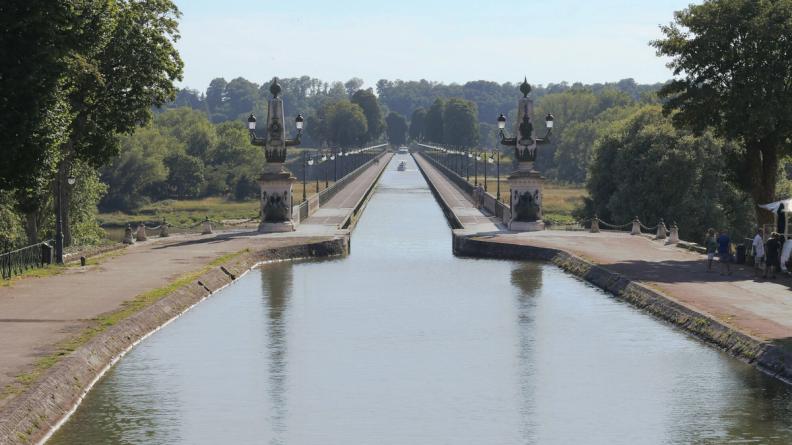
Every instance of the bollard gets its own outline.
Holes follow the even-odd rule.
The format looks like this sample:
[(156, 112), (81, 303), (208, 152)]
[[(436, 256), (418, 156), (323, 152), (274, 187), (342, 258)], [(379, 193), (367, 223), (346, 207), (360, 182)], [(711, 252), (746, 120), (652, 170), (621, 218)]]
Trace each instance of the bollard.
[(676, 223), (677, 222), (673, 222), (672, 226), (671, 226), (669, 238), (667, 242), (669, 244), (675, 244), (679, 243), (678, 227)]
[(80, 263), (82, 267), (86, 266), (86, 258), (85, 256), (81, 256), (80, 259)]
[(590, 233), (599, 233), (600, 231), (599, 224), (599, 220), (596, 214), (591, 221)]
[(640, 235), (641, 233), (641, 224), (639, 219), (636, 215), (632, 223), (631, 235)]
[(131, 226), (128, 224), (125, 229), (125, 232), (124, 237), (122, 241), (124, 244), (134, 244), (133, 233)]
[(658, 224), (656, 236), (656, 239), (660, 240), (665, 239), (666, 239), (667, 229), (664, 222), (662, 218), (661, 218)]
[(202, 234), (212, 234), (213, 232), (212, 226), (211, 222), (207, 216), (205, 220), (202, 224)]
[(160, 237), (168, 237), (169, 235), (169, 227), (164, 217), (160, 227)]
[(139, 241), (146, 241), (147, 239), (145, 228), (145, 225), (141, 222), (138, 227), (137, 229), (136, 236), (136, 240)]

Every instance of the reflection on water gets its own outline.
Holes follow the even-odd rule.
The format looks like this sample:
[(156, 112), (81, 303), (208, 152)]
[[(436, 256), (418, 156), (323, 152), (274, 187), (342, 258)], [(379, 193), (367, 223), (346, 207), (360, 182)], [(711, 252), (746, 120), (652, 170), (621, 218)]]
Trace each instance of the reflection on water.
[(343, 259), (271, 264), (251, 273), (139, 345), (104, 378), (51, 443), (146, 444), (640, 444), (792, 443), (792, 395), (787, 387), (649, 317), (547, 264), (454, 258), (451, 254), (451, 236), (439, 209), (411, 160), (407, 172), (395, 172), (398, 156), (386, 172), (353, 237), (352, 255)]

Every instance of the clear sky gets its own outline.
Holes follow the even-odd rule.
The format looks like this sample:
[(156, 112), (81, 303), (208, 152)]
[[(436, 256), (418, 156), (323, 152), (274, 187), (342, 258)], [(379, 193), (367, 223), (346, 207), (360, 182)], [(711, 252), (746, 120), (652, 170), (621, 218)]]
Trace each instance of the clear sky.
[(369, 87), (379, 79), (427, 80), (462, 83), (471, 80), (516, 81), (526, 75), (530, 82), (537, 84), (580, 81), (586, 83), (614, 81), (631, 77), (641, 84), (667, 80), (671, 73), (647, 42), (660, 36), (658, 25), (670, 23), (674, 11), (685, 8), (692, 0), (501, 0), (497, 1), (451, 0), (392, 0), (385, 2), (370, 0), (175, 0), (183, 14), (180, 26), (181, 38), (177, 45), (185, 62), (183, 86), (204, 90), (212, 78), (224, 77), (228, 80), (240, 76), (260, 84), (273, 76), (286, 77), (308, 75), (330, 81), (361, 77)]

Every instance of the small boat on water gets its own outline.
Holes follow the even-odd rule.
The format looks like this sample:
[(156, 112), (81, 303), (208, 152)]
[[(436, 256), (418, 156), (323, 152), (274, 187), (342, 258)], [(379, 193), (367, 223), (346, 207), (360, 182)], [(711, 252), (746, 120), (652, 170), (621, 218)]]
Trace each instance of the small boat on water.
[(397, 170), (400, 171), (405, 171), (406, 169), (406, 161), (401, 161), (398, 165)]

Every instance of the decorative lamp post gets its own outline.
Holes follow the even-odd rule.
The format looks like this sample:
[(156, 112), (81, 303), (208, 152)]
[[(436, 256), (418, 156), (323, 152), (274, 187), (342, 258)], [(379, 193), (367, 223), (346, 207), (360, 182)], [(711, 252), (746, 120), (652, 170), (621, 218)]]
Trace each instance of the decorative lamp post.
[[(62, 209), (62, 187), (60, 178), (57, 178), (57, 218), (56, 225), (55, 248), (56, 264), (64, 264), (64, 237), (63, 232)], [(67, 184), (70, 186), (75, 185), (76, 179), (71, 175), (67, 177)]]
[(500, 151), (497, 151), (496, 154), (496, 191), (497, 201), (501, 201), (500, 188)]
[(287, 147), (299, 145), (305, 119), (299, 113), (295, 119), (295, 125), (297, 132), (295, 139), (286, 139), (285, 122), (283, 107), (283, 100), (279, 97), (282, 89), (278, 82), (277, 78), (273, 78), (269, 90), (273, 97), (269, 100), (265, 133), (264, 137), (259, 137), (256, 133), (256, 118), (252, 113), (248, 119), (248, 128), (252, 145), (264, 147), (266, 163), (259, 181), (261, 189), (260, 201), (261, 213), (261, 221), (257, 231), (264, 233), (294, 231), (294, 223), (292, 219), (293, 183), (297, 180), (284, 166), (287, 156)]
[(527, 77), (519, 87), (524, 96), (518, 101), (518, 110), (516, 136), (507, 138), (505, 131), (507, 119), (502, 112), (497, 119), (497, 123), (499, 130), (500, 144), (514, 148), (515, 157), (518, 161), (518, 169), (509, 175), (511, 220), (507, 222), (510, 230), (519, 231), (532, 231), (543, 230), (545, 226), (542, 220), (542, 196), (544, 179), (539, 172), (534, 169), (538, 146), (548, 143), (552, 131), (554, 119), (553, 115), (549, 114), (545, 117), (546, 133), (543, 138), (535, 138), (532, 116), (533, 112), (533, 100), (527, 96), (531, 93), (531, 86), (527, 83)]

